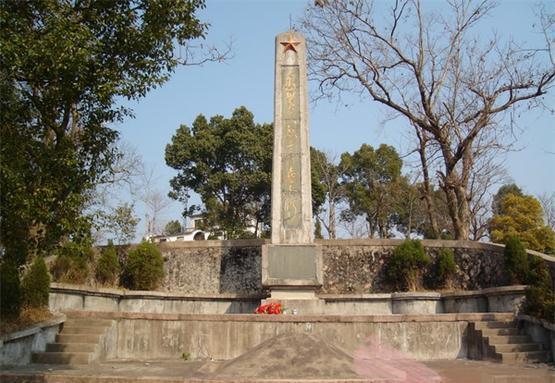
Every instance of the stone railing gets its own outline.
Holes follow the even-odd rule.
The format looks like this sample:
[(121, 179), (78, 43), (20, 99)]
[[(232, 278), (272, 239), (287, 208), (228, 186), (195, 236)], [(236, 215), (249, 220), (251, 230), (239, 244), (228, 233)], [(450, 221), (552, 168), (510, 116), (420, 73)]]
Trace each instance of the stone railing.
[(259, 294), (235, 294), (231, 293), (217, 294), (186, 294), (177, 292), (171, 293), (156, 291), (133, 291), (120, 289), (102, 288), (56, 283), (52, 283), (49, 299), (49, 306), (52, 311), (68, 311), (75, 310), (117, 312), (181, 313), (200, 314), (247, 313), (253, 312), (260, 302), (267, 295)]
[(54, 342), (55, 337), (58, 332), (61, 325), (66, 319), (65, 314), (58, 314), (54, 318), (47, 321), (41, 322), (23, 330), (0, 336), (0, 365), (25, 365), (30, 363), (32, 352), (44, 351), (47, 343)]
[[(51, 285), (50, 308), (55, 311), (71, 311), (76, 310), (114, 312), (123, 312), (201, 314), (229, 314), (252, 313), (266, 295), (227, 294), (199, 295), (150, 291), (134, 291), (100, 288), (94, 288), (54, 283)], [(458, 292), (419, 292), (376, 294), (319, 294), (319, 298), (324, 300), (324, 315), (379, 315), (402, 314), (420, 315), (442, 313), (493, 312), (517, 312), (524, 298), (525, 286), (505, 286), (474, 291)]]

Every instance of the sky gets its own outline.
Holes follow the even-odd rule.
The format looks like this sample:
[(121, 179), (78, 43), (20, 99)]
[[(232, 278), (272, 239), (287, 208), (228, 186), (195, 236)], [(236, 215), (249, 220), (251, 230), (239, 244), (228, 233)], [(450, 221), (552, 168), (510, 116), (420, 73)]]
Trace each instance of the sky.
[[(217, 114), (229, 117), (236, 107), (245, 106), (254, 114), (256, 123), (273, 122), (274, 36), (287, 30), (303, 15), (305, 7), (313, 3), (300, 0), (265, 1), (261, 0), (207, 0), (206, 8), (199, 13), (199, 17), (210, 24), (205, 44), (223, 46), (231, 41), (233, 58), (225, 62), (178, 68), (169, 81), (137, 102), (123, 104), (134, 109), (135, 118), (126, 120), (114, 127), (121, 133), (122, 140), (130, 144), (142, 157), (145, 164), (156, 171), (156, 188), (165, 194), (169, 191), (169, 180), (177, 173), (165, 165), (164, 149), (181, 123), (190, 125), (199, 113), (209, 117)], [(382, 142), (392, 145), (403, 155), (410, 149), (405, 121), (397, 119), (384, 125), (385, 110), (370, 100), (351, 97), (338, 101), (321, 101), (309, 104), (311, 146), (339, 154), (358, 149), (363, 142), (378, 147)], [(503, 160), (509, 175), (526, 193), (537, 195), (555, 191), (555, 117), (544, 111), (535, 110), (523, 114), (519, 122), (523, 132), (518, 135), (518, 151), (508, 153)], [(542, 43), (542, 36), (533, 32), (534, 16), (531, 1), (503, 0), (482, 25), (483, 33), (497, 32), (501, 37), (512, 35), (533, 45)], [(175, 201), (165, 211), (160, 220), (181, 219), (182, 205)], [(443, 1), (424, 1), (424, 6), (442, 6)], [(544, 101), (551, 106), (555, 106), (555, 97), (552, 93)], [(145, 211), (137, 201), (136, 212), (141, 219)], [(138, 237), (144, 233), (144, 222), (138, 227)], [(309, 82), (309, 92), (313, 92), (315, 84)]]

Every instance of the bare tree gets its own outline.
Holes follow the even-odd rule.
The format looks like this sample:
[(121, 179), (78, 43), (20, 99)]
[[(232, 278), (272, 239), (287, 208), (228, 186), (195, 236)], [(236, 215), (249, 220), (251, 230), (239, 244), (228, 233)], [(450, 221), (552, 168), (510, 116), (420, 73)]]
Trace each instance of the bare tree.
[(159, 190), (156, 186), (158, 180), (155, 168), (147, 169), (145, 167), (142, 177), (142, 187), (138, 197), (141, 202), (143, 202), (145, 210), (146, 236), (160, 234), (162, 231), (162, 222), (160, 222), (160, 216), (172, 203), (167, 194)]
[[(326, 206), (318, 213), (317, 217), (328, 233), (329, 239), (335, 239), (337, 236), (336, 222), (337, 224), (337, 206), (344, 195), (344, 190), (339, 181), (341, 176), (345, 170), (339, 160), (338, 155), (330, 151), (324, 151), (322, 156), (313, 156), (314, 162), (310, 165), (316, 168), (325, 191), (326, 197)], [(327, 213), (327, 218), (324, 218), (325, 213)]]
[[(131, 145), (124, 141), (118, 141), (112, 145), (111, 150), (116, 153), (114, 157), (114, 162), (110, 165), (110, 169), (97, 185), (89, 191), (88, 202), (84, 213), (92, 218), (92, 235), (95, 243), (100, 243), (104, 241), (111, 235), (117, 234), (112, 230), (120, 225), (122, 213), (129, 213), (128, 217), (132, 217), (135, 196), (140, 188), (141, 179), (144, 172), (144, 165), (141, 157)], [(134, 218), (128, 221), (133, 222)]]
[(513, 117), (520, 107), (534, 107), (555, 79), (555, 68), (540, 50), (533, 51), (525, 50), (511, 41), (503, 43), (495, 35), (488, 39), (475, 33), (475, 26), (494, 8), (490, 0), (472, 1), (452, 0), (441, 13), (425, 11), (418, 0), (395, 0), (387, 15), (375, 12), (375, 2), (360, 0), (337, 0), (320, 7), (309, 7), (300, 25), (307, 37), (310, 76), (319, 83), (320, 96), (334, 97), (343, 92), (355, 91), (367, 96), (404, 117), (414, 126), (427, 134), (427, 139), (440, 150), (442, 165), (437, 173), (439, 184), (446, 196), (447, 205), (456, 239), (466, 239), (470, 237), (471, 216), (470, 203), (472, 196), (469, 185), (476, 160), (476, 153), (488, 147), (504, 147), (513, 132)]
[(555, 231), (555, 192), (549, 193), (544, 193), (538, 197), (538, 201), (539, 200), (543, 210), (544, 216), (545, 224), (549, 226)]
[(478, 156), (478, 160), (475, 162), (473, 171), (470, 178), (468, 189), (469, 194), (470, 220), (470, 239), (478, 241), (487, 237), (488, 233), (488, 223), (491, 217), (492, 190), (497, 188), (501, 185), (509, 182), (509, 178), (505, 168), (502, 164), (496, 162), (495, 158), (499, 155), (498, 151), (493, 150), (486, 152), (490, 155), (484, 156)]
[(552, 38), (555, 34), (555, 11), (553, 8), (551, 11), (547, 8), (545, 4), (540, 4), (537, 8), (537, 15), (539, 22), (539, 31), (543, 34), (545, 42), (545, 48), (542, 49), (548, 54), (551, 64), (555, 66), (555, 39)]
[(364, 217), (360, 216), (355, 216), (351, 214), (348, 205), (343, 203), (338, 205), (338, 215), (340, 218), (338, 224), (339, 228), (343, 231), (347, 233), (348, 237), (356, 239), (361, 238), (368, 238), (370, 232), (369, 225), (367, 221)]
[(93, 191), (95, 203), (99, 203), (105, 205), (109, 205), (111, 200), (121, 198), (122, 190), (134, 196), (138, 192), (144, 172), (144, 166), (142, 158), (133, 146), (127, 142), (123, 141), (118, 141), (112, 145), (111, 150), (117, 154), (114, 157), (115, 161), (110, 166), (110, 170)]

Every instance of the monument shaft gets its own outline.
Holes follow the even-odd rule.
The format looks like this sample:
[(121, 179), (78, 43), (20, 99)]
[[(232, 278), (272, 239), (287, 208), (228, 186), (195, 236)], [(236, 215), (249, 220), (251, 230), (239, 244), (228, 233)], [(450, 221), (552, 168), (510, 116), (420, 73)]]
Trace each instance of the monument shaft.
[(306, 47), (304, 37), (298, 33), (291, 31), (276, 36), (275, 69), (273, 174), (272, 191), (272, 244), (309, 244), (313, 242), (311, 193), (310, 154), (307, 101)]
[(296, 300), (309, 300), (311, 307), (319, 307), (322, 303), (316, 299), (315, 292), (322, 284), (322, 261), (321, 246), (313, 244), (311, 179), (309, 133), (308, 123), (306, 57), (305, 39), (300, 33), (289, 31), (276, 36), (275, 68), (274, 132), (272, 190), (272, 244), (262, 245), (262, 284), (271, 291), (271, 299), (285, 299), (289, 302)]

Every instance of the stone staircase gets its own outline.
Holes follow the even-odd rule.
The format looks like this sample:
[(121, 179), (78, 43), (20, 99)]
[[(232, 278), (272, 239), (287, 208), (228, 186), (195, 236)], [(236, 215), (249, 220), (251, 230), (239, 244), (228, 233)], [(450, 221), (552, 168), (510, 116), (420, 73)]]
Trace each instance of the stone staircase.
[(529, 335), (523, 334), (517, 327), (516, 321), (487, 321), (482, 322), (475, 322), (470, 324), (470, 329), (481, 342), (480, 359), (485, 359), (512, 364), (529, 363), (546, 362), (550, 361), (551, 357), (550, 351), (543, 348), (543, 344), (535, 343)]
[(59, 334), (56, 337), (56, 342), (47, 344), (45, 352), (36, 352), (32, 354), (32, 363), (47, 364), (89, 364), (98, 359), (100, 344), (107, 331), (112, 324), (110, 320), (91, 318), (68, 318)]

